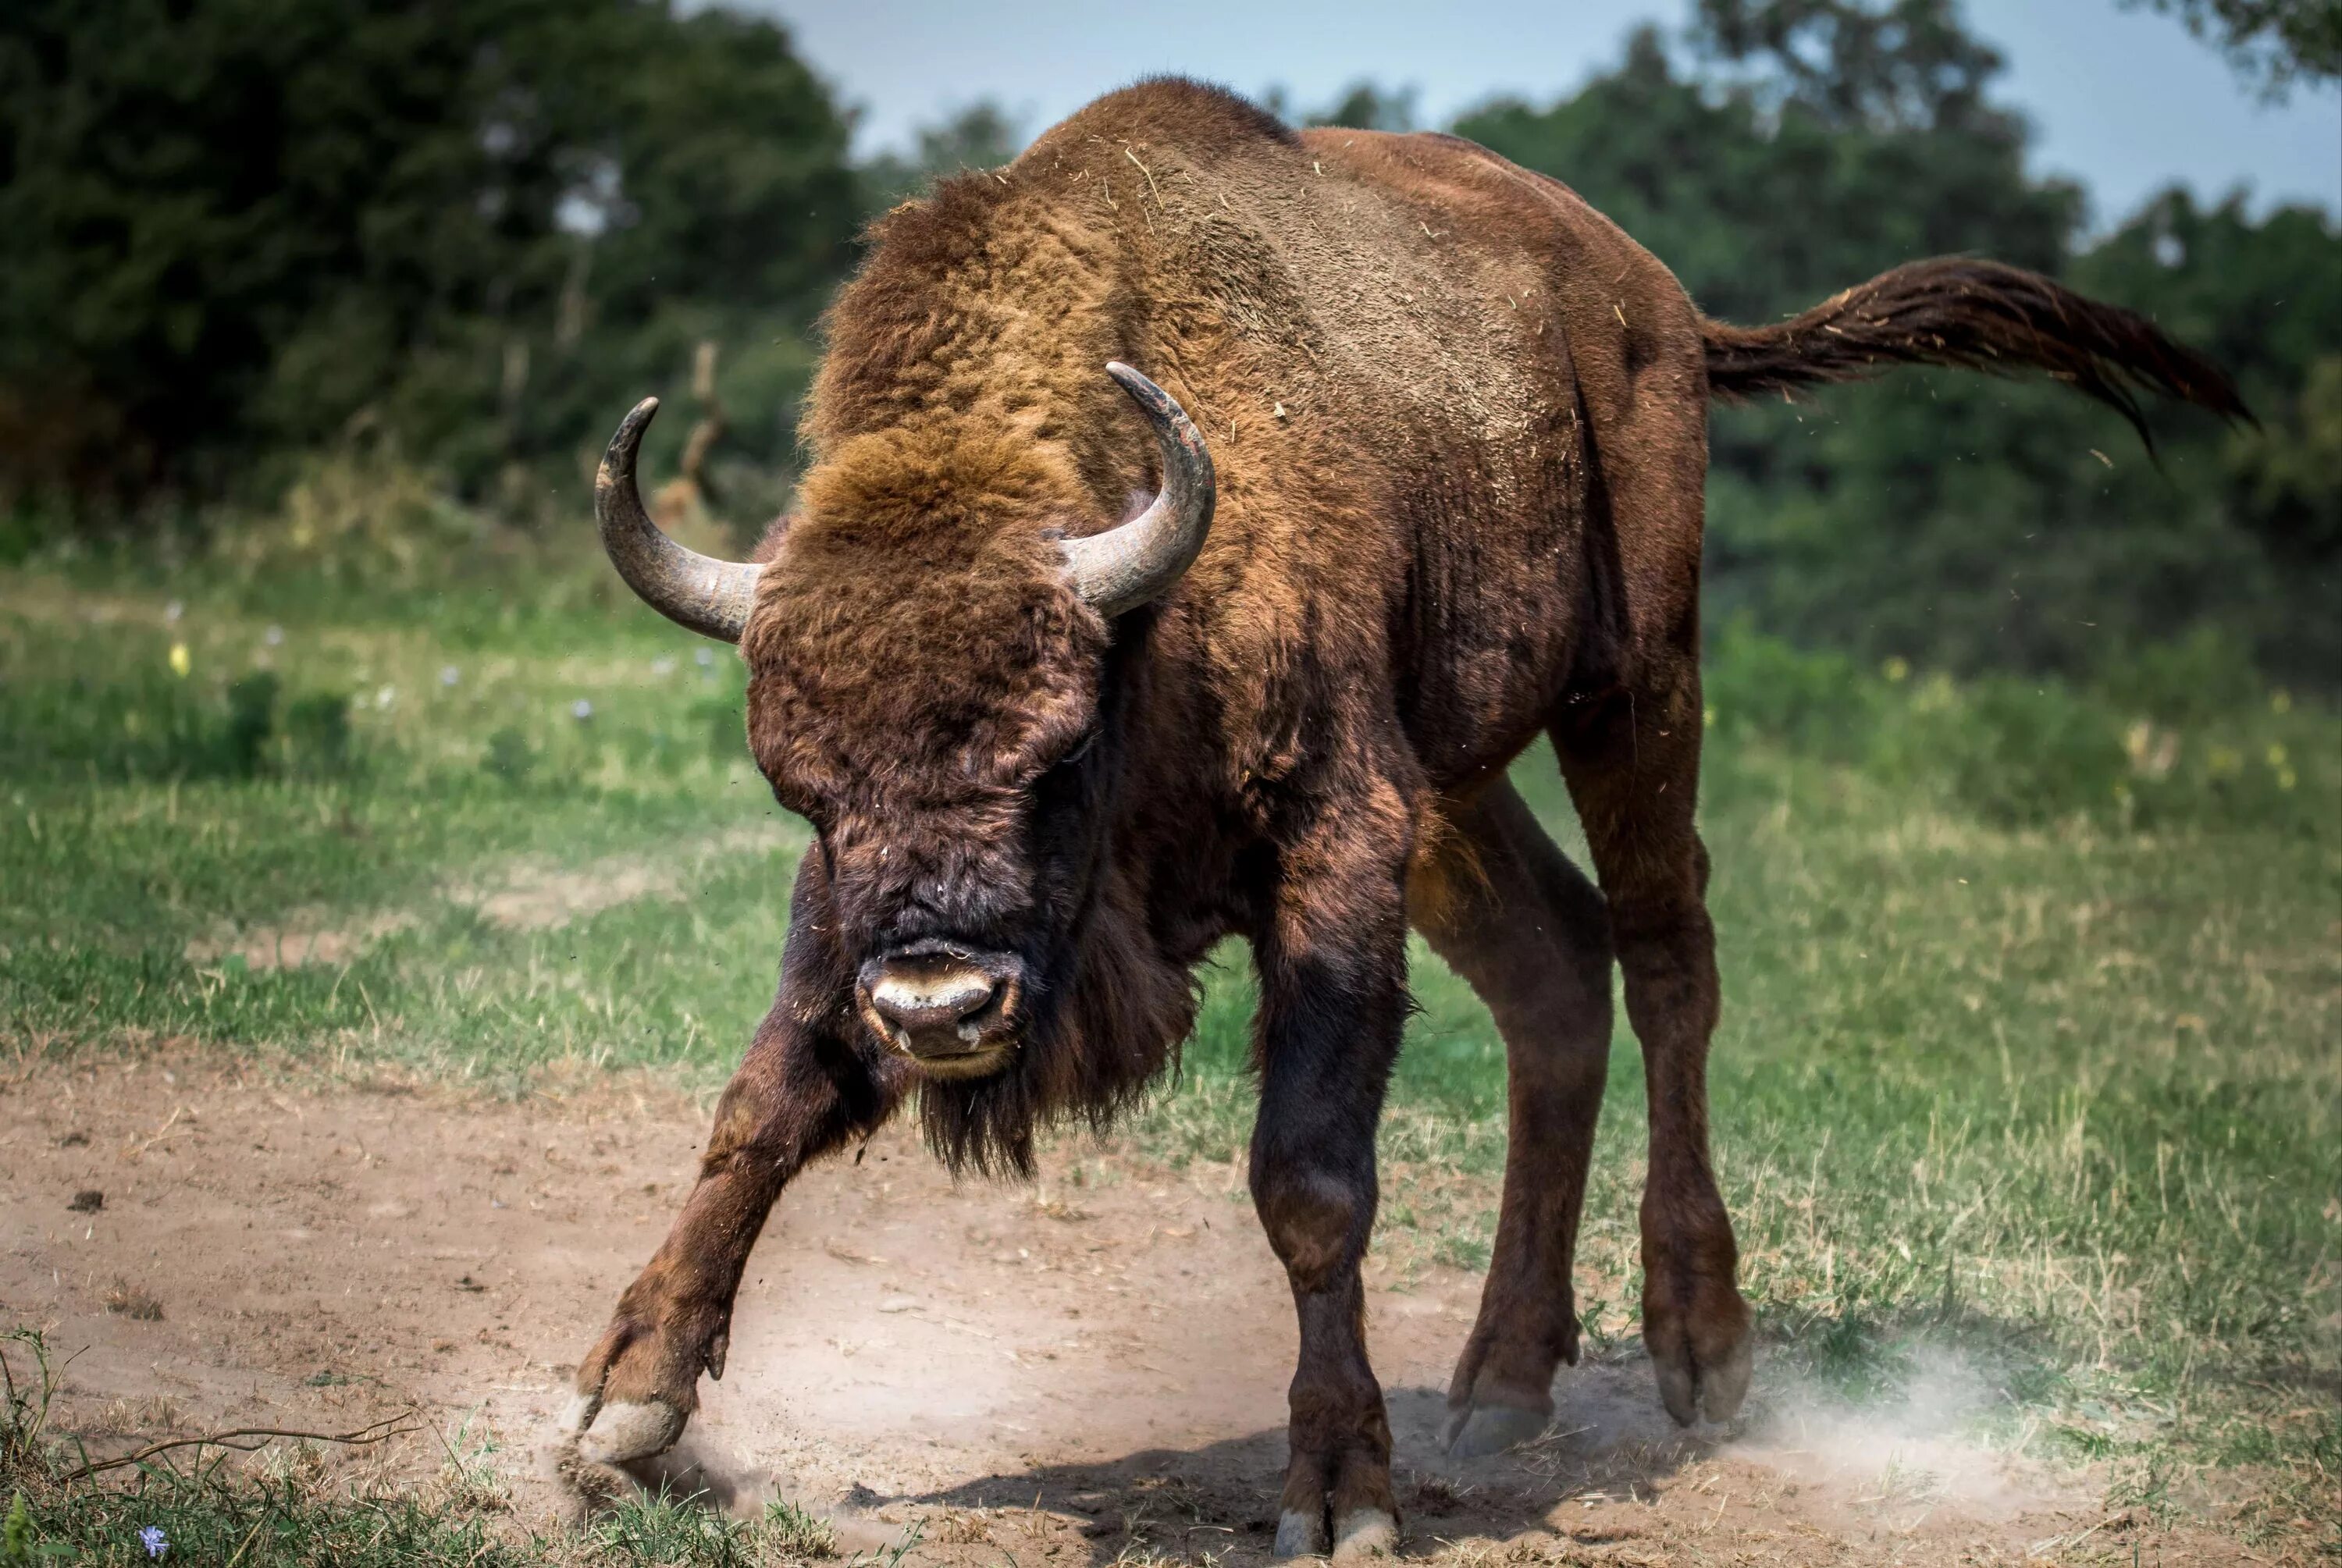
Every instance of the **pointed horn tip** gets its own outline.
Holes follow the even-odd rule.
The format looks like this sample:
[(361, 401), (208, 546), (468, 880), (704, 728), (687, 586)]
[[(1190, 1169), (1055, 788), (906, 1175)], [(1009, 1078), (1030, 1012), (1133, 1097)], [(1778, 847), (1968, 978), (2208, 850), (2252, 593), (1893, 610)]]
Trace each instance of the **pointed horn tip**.
[(1143, 514), (1105, 533), (1064, 542), (1076, 592), (1108, 619), (1160, 595), (1187, 569), (1201, 548), (1214, 508), (1214, 474), (1207, 444), (1174, 396), (1141, 373), (1119, 360), (1105, 363), (1109, 375), (1125, 390), (1152, 426), (1164, 464), (1163, 487)]
[(623, 420), (619, 431), (619, 438), (638, 437), (655, 416), (660, 406), (660, 398), (650, 396), (639, 401)]
[(615, 483), (617, 473), (631, 473), (641, 437), (660, 406), (660, 400), (655, 395), (642, 400), (626, 414), (615, 433), (597, 468), (596, 482), (597, 492), (606, 490)]
[(1130, 365), (1119, 361), (1107, 361), (1105, 366), (1106, 373), (1130, 394), (1147, 401), (1162, 400), (1169, 401), (1168, 394), (1148, 377)]
[(659, 398), (647, 396), (628, 412), (611, 440), (596, 477), (595, 513), (606, 552), (629, 586), (651, 607), (692, 631), (736, 644), (743, 633), (762, 567), (755, 563), (735, 563), (700, 554), (669, 538), (646, 513), (636, 489), (635, 469), (641, 436), (659, 405)]
[(1178, 400), (1143, 373), (1120, 361), (1107, 361), (1105, 367), (1108, 375), (1148, 414), (1168, 419), (1182, 445), (1193, 449), (1202, 449), (1202, 440)]

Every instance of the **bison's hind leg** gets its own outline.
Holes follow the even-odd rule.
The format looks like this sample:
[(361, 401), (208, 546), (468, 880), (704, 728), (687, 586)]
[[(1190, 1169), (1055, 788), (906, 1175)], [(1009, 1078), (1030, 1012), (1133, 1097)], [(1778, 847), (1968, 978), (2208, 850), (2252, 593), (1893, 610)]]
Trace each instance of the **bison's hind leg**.
[(1552, 1415), (1551, 1383), (1559, 1364), (1577, 1360), (1577, 1332), (1570, 1275), (1589, 1157), (1604, 1087), (1610, 1029), (1610, 951), (1603, 897), (1552, 843), (1508, 783), (1501, 778), (1449, 813), (1457, 834), (1411, 891), (1412, 917), (1427, 940), (1488, 1005), (1506, 1045), (1510, 1142), (1496, 1240), (1478, 1317), (1451, 1380), (1445, 1441), (1458, 1457), (1496, 1452), (1538, 1435)]
[(1648, 1166), (1641, 1213), (1644, 1336), (1666, 1408), (1679, 1423), (1731, 1419), (1746, 1396), (1753, 1368), (1753, 1315), (1736, 1288), (1736, 1241), (1716, 1183), (1710, 1149), (1706, 1068), (1720, 999), (1713, 930), (1705, 902), (1709, 861), (1694, 824), (1703, 711), (1697, 673), (1686, 659), (1666, 682), (1648, 681), (1631, 698), (1603, 704), (1554, 733), (1556, 748), (1601, 878), (1630, 1022), (1643, 1049), (1649, 1121)]

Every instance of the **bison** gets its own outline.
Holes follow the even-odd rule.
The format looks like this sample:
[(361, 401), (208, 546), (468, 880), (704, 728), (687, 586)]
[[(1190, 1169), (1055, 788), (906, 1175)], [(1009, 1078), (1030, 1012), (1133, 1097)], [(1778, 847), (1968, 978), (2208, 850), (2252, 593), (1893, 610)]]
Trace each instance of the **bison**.
[[(1613, 964), (1647, 1066), (1650, 1148), (1640, 1219), (1645, 1339), (1665, 1407), (1679, 1423), (1731, 1416), (1750, 1380), (1752, 1321), (1709, 1152), (1704, 1065), (1719, 996), (1695, 807), (1702, 734), (1698, 599), (1708, 402), (1862, 377), (1900, 362), (2047, 372), (2137, 420), (2143, 390), (2242, 414), (2227, 377), (2139, 317), (1990, 261), (1943, 258), (1899, 267), (1780, 325), (1746, 329), (1704, 319), (1664, 265), (1565, 186), (1450, 135), (1292, 129), (1216, 88), (1160, 78), (1095, 101), (1004, 168), (963, 174), (885, 215), (828, 316), (798, 503), (745, 564), (696, 555), (644, 516), (634, 473), (650, 401), (618, 428), (596, 485), (603, 543), (635, 592), (682, 625), (737, 644), (747, 669), (746, 734), (778, 802), (816, 830), (796, 879), (776, 999), (719, 1104), (695, 1190), (581, 1367), (568, 1426), (583, 1459), (616, 1463), (668, 1449), (726, 1358), (735, 1290), (767, 1213), (794, 1174), (913, 1104), (929, 1144), (954, 1168), (1029, 1173), (1036, 1130), (1071, 1116), (1103, 1125), (1172, 1063), (1196, 1014), (1195, 968), (1224, 936), (1249, 942), (1260, 981), (1249, 1185), (1300, 1321), (1277, 1552), (1372, 1551), (1396, 1539), (1390, 1426), (1365, 1344), (1360, 1268), (1377, 1201), (1374, 1134), (1407, 1008), (1406, 939), (1410, 922), (1488, 1004), (1508, 1050), (1509, 1154), (1486, 1293), (1447, 1393), (1451, 1452), (1497, 1450), (1546, 1423), (1556, 1368), (1578, 1355), (1570, 1264), (1610, 1041)], [(1508, 763), (1547, 734), (1590, 844), (1594, 881), (1565, 859), (1506, 780)]]

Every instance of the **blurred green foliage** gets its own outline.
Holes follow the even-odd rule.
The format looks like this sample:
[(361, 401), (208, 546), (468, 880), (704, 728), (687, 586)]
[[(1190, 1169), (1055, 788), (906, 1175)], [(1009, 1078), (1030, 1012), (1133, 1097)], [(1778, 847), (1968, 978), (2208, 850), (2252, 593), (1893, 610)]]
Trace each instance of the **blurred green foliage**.
[(575, 497), (612, 412), (653, 389), (679, 390), (701, 338), (726, 345), (721, 390), (736, 409), (735, 450), (771, 464), (790, 449), (786, 411), (806, 378), (806, 325), (846, 263), (860, 207), (844, 115), (773, 23), (638, 0), (23, 0), (0, 19), (0, 487), (128, 500), (281, 486), (291, 455), (364, 434), (429, 464), (465, 493), (528, 509), (551, 474)]
[[(898, 151), (852, 163), (848, 115), (772, 22), (653, 0), (485, 0), (459, 6), (369, 0), (28, 0), (0, 14), (0, 559), (101, 526), (167, 541), (193, 507), (256, 564), (349, 594), (416, 583), (435, 556), (495, 551), (477, 520), (575, 517), (614, 414), (646, 392), (686, 394), (699, 345), (718, 348), (714, 389), (726, 416), (704, 495), (746, 526), (778, 508), (790, 478), (795, 409), (814, 365), (813, 322), (852, 258), (857, 224), (943, 174), (1010, 158), (1026, 130), (992, 104), (966, 105)], [(1956, 251), (1999, 256), (2146, 313), (2233, 369), (2261, 423), (2235, 430), (2185, 411), (2157, 413), (2155, 458), (2112, 415), (2049, 385), (1911, 372), (1802, 402), (1720, 411), (1713, 427), (1708, 611), (1800, 644), (1973, 674), (2014, 669), (2107, 685), (2162, 647), (2331, 695), (2342, 678), (2342, 235), (2330, 214), (2168, 194), (2098, 234), (2079, 187), (2029, 172), (2029, 127), (1993, 94), (2003, 63), (1948, 0), (1692, 0), (1686, 33), (1636, 32), (1616, 66), (1555, 102), (1491, 101), (1454, 129), (1571, 185), (1671, 265), (1705, 311), (1744, 323), (1776, 319), (1904, 260)], [(1268, 99), (1294, 120), (1403, 130), (1417, 123), (1412, 93), (1364, 81), (1315, 111)], [(2319, 77), (2327, 59), (2273, 7), (2180, 7), (2290, 48), (2288, 70)], [(647, 470), (670, 473), (690, 419), (656, 426)]]
[(243, 780), (271, 776), (319, 778), (343, 775), (353, 766), (349, 692), (336, 688), (288, 691), (275, 670), (256, 669), (230, 680), (178, 678), (158, 645), (152, 659), (132, 663), (101, 679), (73, 675), (55, 684), (15, 684), (0, 692), (0, 733), (7, 734), (22, 774), (113, 782), (155, 778)]
[(1706, 313), (1743, 323), (1779, 319), (1899, 262), (1937, 253), (1983, 254), (2058, 275), (2081, 291), (2146, 313), (2232, 370), (2262, 423), (2235, 430), (2187, 410), (2155, 415), (2158, 464), (2116, 417), (2051, 385), (1910, 372), (1799, 403), (1720, 410), (1713, 424), (1707, 581), (1712, 620), (1741, 614), (1793, 641), (1970, 672), (2010, 668), (2109, 678), (2156, 644), (2210, 634), (2272, 675), (2331, 691), (2342, 671), (2342, 235), (2329, 215), (2292, 207), (2253, 217), (2237, 196), (2208, 209), (2176, 189), (2093, 242), (2080, 189), (2027, 174), (2026, 123), (1988, 96), (2000, 58), (1960, 26), (1952, 0), (1702, 0), (1685, 51), (1649, 29), (1634, 35), (1622, 65), (1549, 105), (1497, 101), (1460, 120), (1457, 132), (1566, 182), (1666, 261)]
[(1026, 140), (1017, 123), (996, 104), (982, 100), (915, 133), (912, 146), (906, 151), (882, 153), (865, 162), (861, 173), (866, 203), (872, 212), (881, 212), (901, 201), (918, 196), (934, 179), (967, 170), (999, 166), (1012, 161)]
[(1849, 770), (1907, 801), (2010, 829), (2085, 821), (2106, 832), (2264, 830), (2321, 844), (2334, 842), (2342, 775), (2333, 765), (2334, 720), (2297, 704), (2290, 692), (2260, 690), (2217, 640), (2206, 637), (2160, 649), (2118, 688), (2088, 693), (2051, 678), (1996, 674), (1961, 683), (1940, 673), (1920, 675), (1899, 657), (1869, 667), (1837, 651), (1805, 651), (1736, 623), (1714, 639), (1705, 672), (1713, 765), (1727, 769), (1752, 746), (1779, 745)]

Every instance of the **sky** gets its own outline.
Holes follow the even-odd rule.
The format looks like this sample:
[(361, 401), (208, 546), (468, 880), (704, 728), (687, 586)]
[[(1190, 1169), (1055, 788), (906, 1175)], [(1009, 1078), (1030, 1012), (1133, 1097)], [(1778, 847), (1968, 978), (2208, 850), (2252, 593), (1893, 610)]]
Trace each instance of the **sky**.
[[(1172, 70), (1256, 93), (1280, 83), (1302, 107), (1329, 103), (1358, 78), (1417, 90), (1420, 117), (1433, 125), (1497, 93), (1548, 101), (1616, 62), (1629, 27), (1646, 19), (1676, 30), (1688, 18), (1689, 0), (1505, 0), (1477, 5), (1386, 0), (1280, 4), (1273, 0), (1185, 0), (1171, 5), (1121, 0), (1029, 0), (1011, 6), (970, 0), (729, 0), (735, 8), (776, 15), (790, 25), (801, 52), (860, 113), (857, 151), (906, 145), (914, 127), (984, 97), (1000, 102), (1030, 135), (1096, 96), (1141, 75)], [(2008, 59), (1999, 95), (2034, 120), (2038, 172), (2077, 175), (2093, 195), (2093, 226), (2106, 229), (2175, 180), (2212, 199), (2245, 186), (2257, 211), (2281, 201), (2308, 201), (2342, 214), (2342, 88), (2295, 89), (2287, 105), (2267, 106), (2233, 75), (2226, 60), (2168, 17), (2104, 0), (1967, 0), (1968, 24)]]

